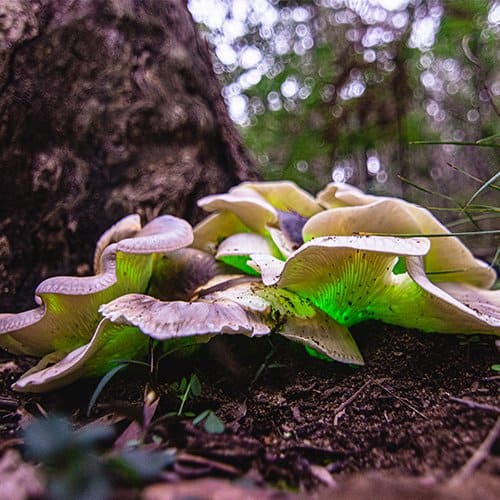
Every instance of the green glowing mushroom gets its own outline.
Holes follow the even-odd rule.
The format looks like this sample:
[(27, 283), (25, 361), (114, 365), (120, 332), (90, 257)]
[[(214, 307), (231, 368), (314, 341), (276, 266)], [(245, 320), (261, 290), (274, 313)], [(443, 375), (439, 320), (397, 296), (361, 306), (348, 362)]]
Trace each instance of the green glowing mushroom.
[[(56, 277), (45, 280), (36, 288), (35, 301), (40, 305), (35, 309), (17, 314), (0, 314), (0, 347), (13, 353), (41, 356), (51, 353), (51, 359), (62, 358), (70, 351), (88, 342), (94, 333), (101, 318), (98, 311), (100, 305), (126, 293), (147, 291), (157, 253), (169, 252), (188, 245), (192, 242), (192, 227), (186, 222), (173, 216), (163, 216), (154, 220), (138, 231), (138, 217), (132, 216), (124, 219), (110, 229), (99, 241), (96, 251), (95, 264), (97, 275), (89, 277)], [(107, 245), (111, 241), (118, 240), (121, 235), (135, 235)]]
[(247, 276), (217, 277), (206, 285), (201, 291), (205, 300), (228, 300), (233, 301), (242, 307), (249, 313), (258, 314), (269, 327), (272, 332), (277, 333), (289, 339), (307, 346), (336, 361), (360, 365), (364, 363), (357, 346), (349, 331), (315, 306), (307, 299), (285, 289), (265, 285), (259, 280), (251, 279)]
[(433, 216), (429, 211), (424, 208), (397, 198), (381, 197), (365, 194), (356, 188), (343, 184), (329, 184), (318, 196), (318, 201), (327, 207), (332, 207), (310, 218), (304, 226), (303, 235), (305, 241), (322, 236), (380, 233), (388, 235), (438, 235), (431, 239), (431, 247), (424, 259), (425, 270), (430, 279), (435, 282), (466, 282), (479, 287), (488, 288), (495, 282), (496, 272), (484, 262), (475, 258), (469, 249), (457, 238), (450, 235), (450, 231)]
[(271, 330), (255, 312), (248, 311), (233, 301), (221, 298), (217, 300), (201, 299), (192, 302), (182, 301), (162, 301), (144, 294), (126, 294), (98, 308), (103, 318), (89, 342), (75, 349), (60, 359), (48, 355), (17, 381), (13, 386), (15, 390), (25, 392), (44, 392), (64, 386), (82, 377), (99, 375), (114, 367), (119, 360), (143, 357), (147, 352), (148, 337), (170, 343), (190, 337), (193, 344), (208, 342), (216, 334), (242, 334), (250, 336), (267, 335)]
[[(14, 353), (42, 357), (38, 364), (15, 383), (16, 391), (39, 392), (55, 389), (82, 377), (103, 374), (120, 360), (145, 356), (150, 338), (171, 344), (177, 342), (202, 343), (219, 334), (244, 334), (252, 337), (276, 333), (303, 344), (337, 361), (363, 365), (363, 359), (347, 327), (370, 318), (425, 331), (500, 334), (500, 290), (488, 290), (497, 274), (473, 254), (424, 208), (395, 198), (372, 196), (345, 184), (331, 184), (314, 198), (290, 182), (244, 183), (221, 195), (211, 195), (199, 201), (202, 207), (213, 213), (193, 230), (187, 222), (171, 216), (160, 216), (142, 228), (138, 215), (126, 217), (106, 231), (96, 245), (93, 277), (56, 277), (43, 281), (36, 290), (37, 309), (17, 314), (0, 314), (0, 347)], [(246, 273), (228, 276), (230, 268)], [(443, 236), (429, 239), (426, 234)], [(396, 237), (387, 234), (413, 236)]]
[(189, 338), (192, 344), (208, 342), (214, 335), (227, 334), (241, 334), (252, 337), (265, 335), (274, 332), (307, 346), (338, 361), (356, 364), (364, 364), (355, 342), (346, 328), (340, 325), (311, 304), (308, 300), (286, 290), (266, 286), (254, 278), (243, 275), (218, 275), (198, 290), (192, 301), (161, 301), (145, 294), (127, 294), (101, 306), (99, 310), (103, 318), (89, 342), (72, 351), (61, 359), (44, 358), (12, 386), (15, 390), (25, 392), (42, 392), (56, 389), (85, 376), (98, 375), (112, 368), (119, 360), (137, 357), (138, 348), (144, 355), (147, 337), (170, 343)]
[[(433, 284), (426, 275), (423, 265), (423, 258), (430, 249), (430, 241), (425, 238), (400, 238), (373, 236), (335, 236), (316, 238), (306, 243), (283, 262), (271, 256), (260, 254), (252, 255), (250, 264), (261, 272), (264, 284), (286, 289), (306, 298), (342, 325), (349, 326), (368, 319), (375, 319), (402, 326), (428, 331), (448, 333), (480, 333), (499, 334), (500, 320), (500, 291), (487, 291), (471, 285), (453, 282)], [(394, 269), (400, 257), (405, 257), (407, 272), (395, 274)]]
[(114, 367), (119, 360), (140, 358), (146, 356), (148, 344), (147, 339), (141, 331), (134, 327), (114, 324), (106, 320), (102, 320), (98, 325), (94, 333), (88, 342), (66, 353), (60, 353), (56, 356), (48, 355), (41, 359), (35, 366), (20, 377), (12, 386), (15, 391), (37, 393), (49, 391), (65, 386), (80, 378), (101, 375)]

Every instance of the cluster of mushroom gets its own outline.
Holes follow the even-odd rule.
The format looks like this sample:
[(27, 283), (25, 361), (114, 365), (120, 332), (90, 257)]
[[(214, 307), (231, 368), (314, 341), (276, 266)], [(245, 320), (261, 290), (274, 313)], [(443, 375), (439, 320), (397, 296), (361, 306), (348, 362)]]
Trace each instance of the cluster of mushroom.
[(14, 383), (14, 389), (33, 393), (55, 389), (82, 377), (103, 374), (119, 360), (146, 356), (150, 337), (168, 345), (202, 343), (219, 334), (267, 335), (274, 332), (306, 345), (335, 360), (355, 364), (363, 364), (363, 359), (347, 327), (368, 319), (434, 332), (500, 334), (500, 290), (489, 290), (497, 278), (493, 268), (479, 260), (426, 209), (399, 199), (368, 195), (347, 184), (330, 184), (314, 198), (291, 182), (243, 183), (224, 194), (202, 198), (198, 204), (212, 214), (194, 228), (181, 219), (167, 215), (158, 217), (141, 228), (139, 216), (133, 214), (117, 222), (98, 240), (94, 261), (95, 277), (57, 277), (44, 280), (35, 291), (36, 309), (17, 314), (0, 314), (0, 346), (12, 353), (42, 357), (38, 364)]

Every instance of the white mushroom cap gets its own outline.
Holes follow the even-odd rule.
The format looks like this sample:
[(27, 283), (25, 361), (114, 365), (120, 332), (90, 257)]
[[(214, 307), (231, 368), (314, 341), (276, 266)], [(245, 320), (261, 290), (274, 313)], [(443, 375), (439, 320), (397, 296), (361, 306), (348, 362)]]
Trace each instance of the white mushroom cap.
[(317, 194), (316, 201), (323, 207), (327, 209), (348, 206), (357, 206), (369, 204), (378, 201), (383, 197), (367, 194), (358, 188), (346, 183), (333, 183), (329, 183), (329, 184)]
[(248, 274), (256, 274), (255, 270), (247, 265), (250, 254), (265, 254), (277, 256), (281, 253), (273, 245), (271, 241), (258, 234), (252, 233), (240, 233), (228, 237), (219, 245), (215, 258)]
[(469, 249), (457, 238), (450, 235), (450, 231), (442, 224), (426, 209), (400, 199), (367, 195), (356, 188), (345, 184), (331, 184), (317, 195), (323, 206), (333, 207), (314, 216), (306, 223), (303, 229), (304, 240), (331, 235), (344, 236), (359, 233), (378, 233), (399, 236), (406, 234), (413, 235), (437, 235), (441, 237), (431, 238), (431, 247), (424, 259), (426, 271), (432, 281), (449, 281), (466, 282), (479, 287), (490, 288), (495, 281), (497, 273), (485, 263), (475, 258)]
[(338, 236), (317, 238), (305, 244), (291, 255), (284, 264), (268, 256), (252, 255), (252, 262), (261, 272), (263, 284), (272, 285), (292, 291), (306, 298), (341, 324), (348, 326), (366, 319), (377, 319), (380, 313), (379, 301), (384, 301), (384, 293), (396, 289), (401, 278), (391, 272), (400, 256), (425, 255), (429, 248), (429, 242), (424, 238), (407, 239), (380, 237)]
[[(292, 247), (302, 243), (301, 229), (308, 217), (321, 211), (322, 207), (311, 195), (290, 181), (273, 182), (243, 183), (231, 189), (228, 193), (208, 196), (199, 200), (198, 205), (206, 210), (216, 212), (195, 226), (193, 247), (215, 253), (218, 246), (225, 239), (233, 235), (245, 232), (255, 232), (266, 237), (270, 234), (273, 241), (286, 257)], [(292, 241), (287, 233), (287, 229), (293, 229), (298, 241)], [(281, 227), (283, 223), (286, 227)]]
[(135, 236), (140, 231), (141, 227), (140, 216), (137, 214), (132, 214), (121, 219), (107, 230), (99, 239), (96, 245), (94, 256), (94, 270), (96, 275), (104, 271), (101, 266), (101, 257), (106, 247), (121, 240)]
[(347, 363), (357, 365), (364, 365), (363, 358), (354, 339), (348, 329), (336, 322), (326, 314), (319, 311), (315, 317), (306, 319), (290, 316), (285, 323), (279, 333), (290, 340), (300, 343), (338, 362)]
[(118, 243), (117, 250), (121, 252), (135, 254), (146, 254), (168, 252), (190, 245), (193, 240), (193, 232), (189, 223), (180, 218), (168, 215), (164, 215), (156, 218), (147, 224), (138, 232), (134, 238), (129, 238), (122, 240)]
[[(326, 272), (330, 272), (334, 269), (344, 271), (345, 260), (353, 265), (360, 259), (359, 270), (364, 270), (369, 264), (366, 259), (378, 255), (385, 256), (391, 261), (397, 261), (399, 256), (416, 255), (424, 255), (428, 252), (430, 245), (429, 240), (425, 238), (400, 238), (368, 236), (331, 236), (327, 237), (319, 237), (306, 243), (290, 255), (285, 263), (271, 257), (259, 254), (252, 254), (250, 264), (260, 271), (264, 285), (274, 285), (284, 288), (290, 288), (292, 283), (312, 282)], [(331, 279), (335, 278), (332, 273)]]
[[(418, 300), (412, 300), (411, 293), (409, 294), (407, 307), (413, 307), (412, 314), (418, 314), (417, 323), (410, 326), (427, 331), (437, 331), (445, 333), (480, 333), (500, 335), (500, 290), (485, 290), (468, 284), (452, 282), (433, 284), (425, 274), (422, 258), (407, 258), (407, 266), (408, 274), (416, 285), (410, 287), (414, 295), (418, 294)], [(400, 323), (405, 326), (404, 322)]]
[(194, 240), (191, 247), (210, 253), (215, 254), (218, 246), (222, 240), (236, 233), (252, 232), (234, 213), (227, 211), (222, 211), (211, 214), (194, 227), (193, 231), (194, 235)]
[(166, 340), (196, 335), (227, 334), (244, 334), (250, 336), (264, 335), (270, 332), (269, 327), (252, 314), (248, 313), (240, 306), (234, 302), (221, 300), (217, 301), (201, 300), (194, 302), (163, 302), (148, 296), (139, 294), (131, 294), (119, 298), (106, 305), (101, 306), (100, 311), (104, 317), (115, 323), (137, 326), (143, 333), (158, 340)]
[(305, 217), (309, 217), (321, 211), (322, 207), (315, 198), (308, 193), (297, 186), (294, 182), (288, 181), (278, 181), (274, 182), (247, 182), (240, 184), (240, 187), (252, 189), (258, 193), (276, 209), (283, 211), (296, 213)]
[[(150, 270), (139, 266), (136, 272), (130, 274), (130, 280), (125, 284), (120, 285), (117, 280), (116, 243), (107, 246), (101, 257), (102, 273), (91, 277), (53, 277), (42, 282), (36, 289), (36, 296), (41, 305), (35, 309), (15, 314), (0, 316), (0, 347), (17, 354), (24, 354), (42, 356), (54, 350), (69, 349), (76, 345), (80, 345), (91, 337), (100, 319), (97, 309), (101, 303), (108, 301), (130, 286), (143, 288), (147, 286)], [(126, 269), (132, 264), (124, 259), (120, 266)]]
[(277, 224), (278, 220), (276, 209), (254, 190), (240, 186), (231, 189), (228, 194), (221, 194), (206, 196), (198, 201), (198, 205), (205, 210), (211, 212), (229, 211), (236, 215), (242, 222), (242, 223), (253, 231), (263, 234), (267, 225), (273, 225)]
[(286, 236), (284, 232), (278, 229), (268, 226), (268, 230), (272, 240), (283, 257), (287, 258), (293, 253), (294, 249), (294, 243)]

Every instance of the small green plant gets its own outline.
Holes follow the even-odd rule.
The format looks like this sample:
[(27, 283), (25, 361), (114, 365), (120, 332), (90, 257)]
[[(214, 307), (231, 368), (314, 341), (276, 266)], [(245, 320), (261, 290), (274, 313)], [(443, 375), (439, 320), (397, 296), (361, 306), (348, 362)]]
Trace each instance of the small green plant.
[(177, 412), (171, 412), (166, 415), (168, 416), (175, 415), (179, 416), (183, 415), (189, 417), (195, 416), (194, 412), (184, 412), (184, 407), (188, 399), (192, 397), (199, 397), (201, 394), (201, 384), (197, 375), (192, 373), (188, 381), (186, 377), (182, 377), (181, 382), (175, 382), (170, 385), (171, 389), (177, 393), (177, 398), (180, 399), (180, 404)]
[(489, 345), (485, 340), (480, 337), (482, 336), (476, 335), (469, 336), (463, 335), (456, 335), (459, 340), (459, 345), (463, 346), (478, 345)]
[(168, 416), (181, 416), (193, 418), (192, 424), (197, 425), (203, 422), (204, 429), (209, 433), (216, 434), (224, 432), (224, 424), (220, 418), (211, 410), (205, 410), (197, 415), (191, 411), (184, 411), (185, 404), (190, 398), (201, 396), (202, 390), (200, 381), (196, 374), (192, 373), (190, 376), (189, 380), (184, 376), (179, 382), (175, 382), (169, 386), (175, 391), (180, 402), (179, 409), (175, 412), (170, 412), (165, 415)]

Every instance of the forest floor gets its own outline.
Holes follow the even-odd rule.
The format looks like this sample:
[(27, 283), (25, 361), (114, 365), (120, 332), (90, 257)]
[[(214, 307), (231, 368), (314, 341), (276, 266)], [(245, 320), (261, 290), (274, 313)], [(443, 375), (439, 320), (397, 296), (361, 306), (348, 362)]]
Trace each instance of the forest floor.
[[(185, 359), (165, 359), (155, 381), (159, 402), (144, 402), (145, 387), (152, 383), (145, 368), (133, 365), (117, 374), (102, 392), (89, 418), (85, 413), (98, 381), (90, 379), (48, 394), (28, 395), (11, 392), (9, 386), (33, 361), (0, 354), (0, 482), (5, 490), (9, 484), (25, 495), (42, 493), (46, 468), (33, 467), (12, 450), (22, 450), (22, 428), (34, 417), (55, 413), (67, 415), (77, 429), (92, 422), (114, 424), (115, 436), (108, 447), (116, 450), (132, 439), (146, 450), (176, 449), (174, 462), (160, 474), (163, 481), (141, 488), (116, 484), (115, 498), (172, 498), (225, 499), (252, 498), (435, 499), (497, 499), (500, 488), (499, 391), (500, 375), (491, 368), (499, 359), (494, 337), (466, 337), (418, 333), (371, 322), (352, 329), (367, 365), (356, 368), (310, 357), (302, 348), (283, 339), (220, 338)], [(212, 410), (224, 423), (224, 433), (206, 433), (202, 424), (194, 425), (190, 416), (167, 416), (178, 411), (180, 401), (171, 385), (195, 373), (201, 383), (201, 394), (187, 397), (182, 413)], [(146, 427), (131, 423), (135, 416), (140, 421), (146, 404)]]

